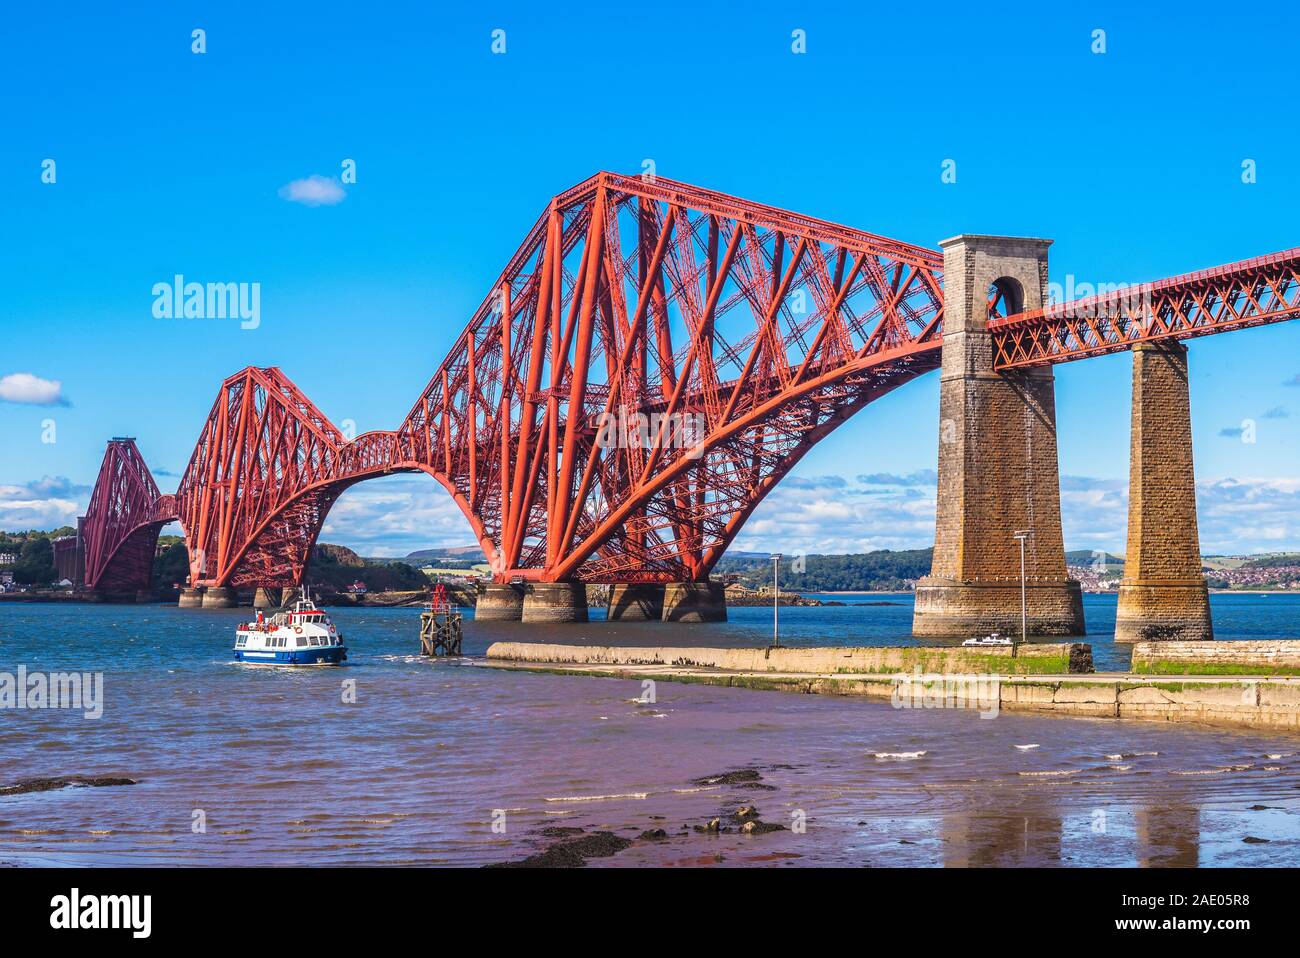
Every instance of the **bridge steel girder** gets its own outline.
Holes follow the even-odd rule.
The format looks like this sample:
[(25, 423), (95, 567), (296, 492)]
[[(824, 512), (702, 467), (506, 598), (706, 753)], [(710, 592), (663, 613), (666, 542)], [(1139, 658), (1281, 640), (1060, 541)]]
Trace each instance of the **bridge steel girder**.
[(1005, 370), (1061, 363), (1130, 349), (1143, 342), (1173, 341), (1300, 318), (1300, 248), (1294, 249), (1131, 287), (994, 320), (988, 325), (994, 341), (994, 369)]
[(867, 401), (937, 365), (942, 304), (938, 253), (679, 183), (602, 173), (553, 199), (397, 432), (400, 459), (438, 473), (480, 522), (497, 580), (665, 582), (703, 580), (756, 504), (812, 445)]

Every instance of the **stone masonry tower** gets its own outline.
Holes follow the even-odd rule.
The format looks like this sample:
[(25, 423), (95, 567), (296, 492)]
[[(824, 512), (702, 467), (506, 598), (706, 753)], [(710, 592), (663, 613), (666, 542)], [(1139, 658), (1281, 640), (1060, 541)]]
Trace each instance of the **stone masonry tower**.
[(1061, 526), (1053, 373), (1047, 366), (1002, 374), (994, 371), (991, 337), (987, 329), (990, 294), (999, 291), (1008, 314), (1044, 305), (1049, 240), (961, 234), (940, 244), (944, 251), (944, 302), (936, 538), (931, 574), (917, 583), (913, 629), (916, 636), (953, 637), (999, 632), (1017, 636), (1021, 626), (1020, 547), (1013, 534), (1026, 529), (1025, 564), (1028, 632), (1032, 635), (1080, 635), (1085, 632), (1080, 585), (1067, 578)]
[(1190, 419), (1187, 348), (1178, 342), (1137, 344), (1132, 350), (1133, 381), (1128, 536), (1124, 574), (1119, 593), (1115, 640), (1119, 642), (1162, 640), (1208, 640), (1213, 638), (1207, 588), (1201, 566), (1196, 509)]

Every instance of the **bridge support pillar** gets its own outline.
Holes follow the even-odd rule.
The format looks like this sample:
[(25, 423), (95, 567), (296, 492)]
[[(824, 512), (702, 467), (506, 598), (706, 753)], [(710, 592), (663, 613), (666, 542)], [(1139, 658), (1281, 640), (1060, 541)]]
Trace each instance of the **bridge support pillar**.
[(1004, 374), (994, 371), (992, 339), (988, 331), (989, 302), (996, 293), (1007, 314), (1040, 307), (1045, 299), (1048, 239), (963, 235), (943, 242), (945, 268), (936, 537), (931, 575), (917, 582), (913, 633), (925, 637), (958, 637), (997, 631), (1013, 635), (1021, 630), (1020, 546), (1013, 534), (1028, 531), (1024, 549), (1028, 633), (1035, 635), (1077, 635), (1085, 633), (1080, 584), (1067, 578), (1061, 524), (1053, 374), (1049, 366)]
[(255, 609), (267, 609), (276, 607), (278, 605), (281, 593), (280, 589), (273, 587), (257, 587), (254, 593), (252, 604)]
[(520, 621), (523, 615), (524, 601), (524, 586), (520, 584), (485, 583), (478, 585), (474, 615), (474, 621)]
[(222, 609), (235, 607), (237, 603), (237, 594), (235, 588), (211, 586), (207, 588), (202, 597), (202, 609)]
[(585, 583), (580, 582), (553, 582), (549, 583), (531, 583), (527, 585), (522, 608), (522, 621), (526, 623), (535, 622), (555, 623), (588, 621), (588, 609)]
[(150, 588), (137, 589), (134, 600), (138, 603), (151, 603), (157, 600), (157, 595), (154, 589)]
[(198, 608), (202, 606), (202, 602), (204, 590), (202, 587), (186, 588), (181, 589), (178, 602), (178, 608)]
[(665, 586), (661, 584), (631, 583), (618, 583), (610, 586), (610, 593), (607, 617), (607, 621), (658, 621), (662, 619), (665, 599)]
[(701, 581), (673, 583), (666, 585), (663, 603), (663, 622), (727, 622), (725, 587), (721, 582)]
[(1128, 531), (1124, 573), (1118, 596), (1115, 642), (1213, 639), (1207, 588), (1201, 568), (1194, 482), (1186, 347), (1179, 343), (1143, 343), (1133, 347), (1133, 388)]

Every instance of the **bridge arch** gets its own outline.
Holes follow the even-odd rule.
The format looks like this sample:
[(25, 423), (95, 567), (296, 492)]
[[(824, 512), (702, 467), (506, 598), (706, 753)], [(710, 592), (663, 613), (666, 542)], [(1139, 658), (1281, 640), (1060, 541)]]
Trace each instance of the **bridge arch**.
[(1025, 298), (1025, 290), (1020, 280), (1013, 276), (1005, 275), (992, 280), (988, 292), (988, 320), (1000, 319), (1018, 314), (1024, 310)]
[(316, 484), (299, 491), (266, 516), (251, 532), (248, 539), (232, 554), (220, 578), (205, 584), (238, 588), (299, 586), (311, 563), (312, 553), (330, 511), (344, 492), (367, 481), (389, 475), (410, 474), (431, 476), (453, 498), (493, 567), (497, 568), (499, 559), (495, 544), (485, 535), (481, 521), (467, 509), (463, 500), (445, 476), (423, 463), (396, 463), (390, 466)]

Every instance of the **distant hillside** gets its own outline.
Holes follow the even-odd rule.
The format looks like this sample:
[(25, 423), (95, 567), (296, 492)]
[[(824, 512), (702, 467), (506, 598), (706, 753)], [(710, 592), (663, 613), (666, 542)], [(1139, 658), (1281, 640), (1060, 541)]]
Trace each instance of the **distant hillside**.
[(1076, 550), (1065, 553), (1066, 565), (1077, 566), (1090, 566), (1102, 558), (1107, 566), (1113, 568), (1122, 568), (1125, 561), (1123, 557), (1103, 552), (1099, 556), (1097, 551), (1091, 550)]
[[(781, 562), (780, 588), (794, 592), (871, 591), (902, 591), (912, 588), (916, 579), (929, 574), (932, 558), (932, 549), (899, 551), (881, 550), (864, 554), (788, 556)], [(736, 556), (729, 554), (723, 556), (715, 570), (718, 575), (734, 576), (738, 582), (752, 589), (771, 585), (772, 566), (769, 555), (749, 553)]]
[(316, 555), (328, 557), (340, 566), (361, 567), (365, 566), (365, 561), (353, 550), (344, 546), (324, 543), (316, 545)]
[(435, 548), (414, 551), (408, 554), (404, 561), (412, 563), (426, 563), (432, 560), (450, 559), (474, 562), (486, 562), (486, 556), (481, 547), (477, 545)]
[(308, 582), (314, 586), (343, 590), (355, 581), (362, 581), (370, 592), (395, 591), (409, 591), (428, 588), (427, 580), (418, 570), (404, 562), (390, 560), (378, 563), (363, 559), (346, 547), (321, 542), (315, 548), (308, 572)]
[(1300, 554), (1294, 553), (1279, 553), (1250, 559), (1242, 563), (1241, 568), (1254, 569), (1271, 569), (1287, 567), (1300, 566)]

